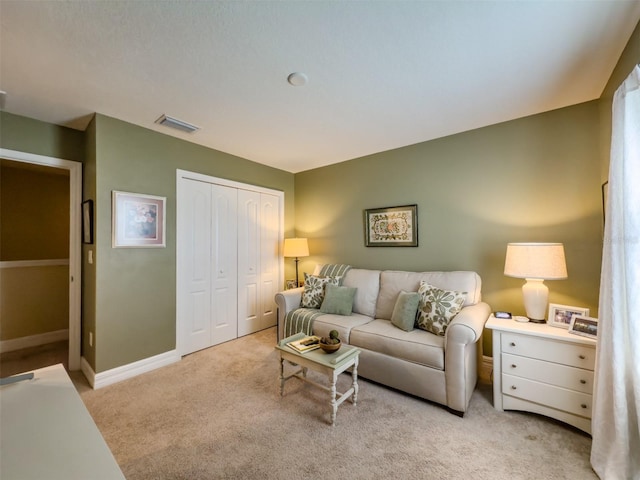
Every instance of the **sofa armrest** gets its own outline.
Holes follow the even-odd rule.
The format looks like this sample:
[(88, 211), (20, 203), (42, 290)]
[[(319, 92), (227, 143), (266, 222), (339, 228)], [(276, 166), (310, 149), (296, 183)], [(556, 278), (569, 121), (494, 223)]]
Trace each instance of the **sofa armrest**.
[(277, 337), (278, 341), (283, 338), (284, 320), (288, 312), (300, 307), (304, 287), (301, 287), (279, 292), (275, 294), (275, 301), (278, 309), (277, 330)]
[(448, 326), (445, 335), (445, 351), (450, 344), (455, 343), (466, 345), (467, 344), (473, 344), (481, 338), (485, 324), (491, 314), (491, 310), (489, 305), (483, 302), (480, 302), (475, 305), (464, 307), (455, 317)]
[(481, 352), (479, 348), (484, 326), (490, 315), (491, 311), (490, 306), (482, 301), (474, 305), (463, 308), (450, 323), (445, 334), (445, 375), (447, 398), (447, 406), (453, 410), (462, 413), (466, 411), (478, 377), (478, 357)]

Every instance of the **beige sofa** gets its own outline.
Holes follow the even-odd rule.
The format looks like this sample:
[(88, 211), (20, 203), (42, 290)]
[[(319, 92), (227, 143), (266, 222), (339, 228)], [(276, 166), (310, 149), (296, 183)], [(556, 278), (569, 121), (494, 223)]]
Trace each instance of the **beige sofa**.
[[(490, 315), (490, 306), (481, 301), (481, 279), (476, 273), (463, 271), (435, 272), (382, 271), (352, 268), (344, 276), (342, 285), (356, 288), (352, 315), (322, 314), (313, 321), (313, 334), (327, 337), (330, 330), (338, 330), (342, 341), (361, 349), (358, 371), (359, 376), (446, 406), (453, 412), (461, 416), (467, 411), (470, 399), (476, 384), (478, 360), (481, 356), (481, 337), (485, 323)], [(463, 307), (447, 327), (445, 335), (441, 336), (417, 328), (406, 332), (392, 324), (390, 319), (400, 291), (417, 292), (422, 279), (441, 289), (467, 292)], [(278, 308), (278, 339), (284, 338), (284, 318), (289, 311), (300, 307), (303, 287), (277, 293), (275, 298)], [(317, 266), (315, 275), (321, 270)]]

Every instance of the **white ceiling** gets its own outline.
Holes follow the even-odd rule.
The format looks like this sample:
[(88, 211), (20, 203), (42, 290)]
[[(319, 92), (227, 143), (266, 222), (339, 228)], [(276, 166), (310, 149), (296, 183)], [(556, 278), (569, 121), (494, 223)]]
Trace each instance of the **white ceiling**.
[[(599, 98), (640, 16), (640, 0), (364, 1), (18, 1), (0, 0), (0, 90), (6, 91), (5, 111), (83, 130), (94, 111), (290, 172), (297, 172)], [(197, 133), (184, 134), (153, 123), (163, 113), (202, 127)], [(295, 87), (287, 84), (287, 75), (297, 71), (308, 75), (308, 85)]]

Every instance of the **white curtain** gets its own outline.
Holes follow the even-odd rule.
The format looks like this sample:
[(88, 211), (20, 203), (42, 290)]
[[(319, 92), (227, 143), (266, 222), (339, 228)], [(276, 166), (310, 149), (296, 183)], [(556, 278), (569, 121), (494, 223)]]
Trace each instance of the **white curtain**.
[(640, 66), (636, 66), (633, 71), (616, 92), (613, 101), (613, 125), (606, 215), (599, 306), (599, 320), (592, 428), (591, 465), (602, 480), (640, 479)]

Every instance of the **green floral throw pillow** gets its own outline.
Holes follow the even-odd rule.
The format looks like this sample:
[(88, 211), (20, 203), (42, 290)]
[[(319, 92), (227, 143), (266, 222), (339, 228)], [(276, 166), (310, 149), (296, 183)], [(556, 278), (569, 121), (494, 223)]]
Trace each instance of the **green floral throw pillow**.
[(433, 286), (422, 280), (419, 287), (420, 301), (418, 310), (417, 325), (419, 328), (430, 332), (437, 335), (444, 336), (447, 328), (450, 322), (461, 309), (465, 301), (467, 292), (447, 291)]
[(324, 299), (325, 291), (325, 286), (328, 284), (339, 286), (342, 276), (334, 276), (324, 277), (316, 276), (305, 273), (304, 291), (302, 297), (301, 306), (304, 308), (320, 308)]

